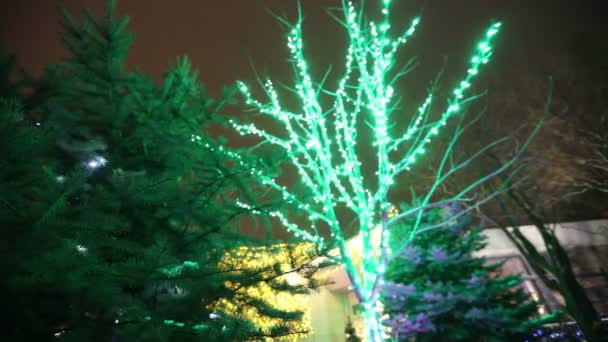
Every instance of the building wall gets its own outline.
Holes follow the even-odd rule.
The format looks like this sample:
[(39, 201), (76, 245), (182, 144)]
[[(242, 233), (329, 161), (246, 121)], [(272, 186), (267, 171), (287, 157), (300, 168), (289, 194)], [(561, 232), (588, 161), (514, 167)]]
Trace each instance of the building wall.
[(310, 314), (310, 319), (313, 329), (313, 333), (304, 341), (311, 342), (345, 342), (345, 334), (344, 330), (349, 316), (354, 316), (352, 310), (352, 304), (355, 302), (349, 293), (337, 293), (325, 288), (321, 288), (318, 292), (314, 293), (310, 296), (310, 303), (311, 307)]
[[(580, 247), (601, 246), (608, 245), (608, 220), (594, 220), (588, 221), (552, 224), (550, 227), (555, 230), (557, 236), (562, 245), (568, 249), (572, 249), (576, 247)], [(516, 247), (511, 242), (501, 229), (497, 228), (484, 229), (483, 234), (488, 237), (488, 245), (481, 251), (476, 254), (480, 256), (489, 256), (493, 257), (514, 255), (519, 253)], [(535, 227), (531, 226), (521, 226), (520, 230), (537, 248), (540, 253), (545, 252), (546, 250), (541, 237)]]

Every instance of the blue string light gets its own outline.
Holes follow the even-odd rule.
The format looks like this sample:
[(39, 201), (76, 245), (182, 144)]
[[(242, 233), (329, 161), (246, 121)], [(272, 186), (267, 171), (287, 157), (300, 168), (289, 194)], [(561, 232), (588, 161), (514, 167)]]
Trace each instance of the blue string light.
[(535, 330), (532, 334), (532, 338), (529, 338), (523, 341), (525, 342), (542, 341), (583, 341), (584, 337), (581, 330), (573, 327), (572, 328), (564, 327), (566, 328), (562, 331), (555, 329), (545, 329), (547, 330), (539, 329)]

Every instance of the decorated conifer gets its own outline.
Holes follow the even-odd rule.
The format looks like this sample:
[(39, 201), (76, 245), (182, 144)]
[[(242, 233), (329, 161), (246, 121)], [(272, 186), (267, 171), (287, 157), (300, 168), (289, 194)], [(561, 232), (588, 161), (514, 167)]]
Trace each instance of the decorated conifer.
[[(19, 94), (19, 90), (8, 80), (14, 76), (11, 64), (7, 55), (3, 55), (0, 63), (2, 88), (0, 96), (0, 183), (0, 228), (2, 228), (2, 238), (0, 242), (0, 296), (6, 314), (0, 327), (4, 338), (17, 341), (32, 340), (41, 341), (48, 340), (52, 335), (46, 328), (59, 324), (60, 320), (54, 313), (56, 304), (62, 300), (57, 296), (43, 296), (54, 292), (53, 288), (44, 283), (43, 277), (35, 276), (30, 267), (45, 267), (36, 263), (43, 251), (61, 244), (56, 228), (64, 222), (55, 219), (54, 214), (64, 201), (71, 188), (62, 186), (49, 174), (54, 165), (52, 161), (43, 157), (52, 150), (53, 140), (52, 132), (37, 125), (25, 115), (24, 100)], [(40, 282), (40, 286), (33, 285)]]
[[(495, 275), (502, 263), (489, 264), (484, 258), (474, 257), (473, 253), (485, 247), (485, 240), (478, 227), (470, 227), (470, 220), (464, 219), (448, 227), (428, 231), (414, 238), (410, 244), (387, 268), (387, 281), (383, 293), (384, 312), (390, 316), (385, 322), (396, 341), (408, 341), (412, 339), (419, 341), (514, 341), (530, 332), (540, 321), (536, 319), (537, 305), (522, 288), (519, 276), (513, 275), (499, 277)], [(423, 227), (442, 221), (442, 209), (429, 210), (422, 223)], [(392, 236), (391, 244), (398, 245), (406, 228), (399, 225)], [(405, 220), (402, 225), (412, 224)]]
[[(109, 1), (104, 18), (97, 18), (85, 10), (82, 25), (77, 25), (65, 11), (62, 37), (69, 51), (68, 57), (50, 69), (44, 79), (44, 93), (35, 92), (35, 105), (27, 109), (26, 117), (40, 120), (19, 122), (19, 107), (3, 101), (3, 155), (1, 192), (3, 205), (0, 224), (11, 236), (5, 233), (1, 259), (11, 264), (2, 268), (9, 305), (4, 310), (15, 318), (6, 333), (14, 341), (227, 341), (260, 340), (303, 333), (292, 324), (301, 320), (302, 312), (278, 309), (242, 290), (263, 282), (276, 291), (307, 293), (306, 283), (291, 286), (281, 275), (292, 270), (309, 277), (315, 270), (308, 263), (317, 256), (315, 249), (291, 258), (289, 269), (270, 263), (254, 267), (240, 267), (232, 251), (244, 244), (259, 245), (264, 243), (244, 239), (237, 230), (237, 218), (256, 208), (255, 199), (249, 196), (248, 171), (251, 167), (246, 154), (228, 150), (221, 141), (208, 136), (205, 129), (223, 121), (217, 112), (228, 96), (215, 101), (205, 93), (187, 58), (180, 59), (164, 76), (162, 85), (158, 85), (148, 77), (126, 70), (123, 64), (133, 37), (125, 31), (128, 20), (115, 18), (115, 1)], [(255, 308), (259, 315), (274, 318), (276, 323), (267, 329), (261, 329), (237, 311), (220, 310), (217, 304), (227, 299), (237, 308)], [(44, 144), (28, 145), (28, 133), (52, 132)], [(250, 210), (235, 206), (232, 199), (236, 196), (249, 199)], [(271, 166), (256, 159), (254, 167), (269, 170)], [(223, 261), (229, 255), (237, 266), (230, 267)], [(24, 125), (25, 133), (13, 128)]]

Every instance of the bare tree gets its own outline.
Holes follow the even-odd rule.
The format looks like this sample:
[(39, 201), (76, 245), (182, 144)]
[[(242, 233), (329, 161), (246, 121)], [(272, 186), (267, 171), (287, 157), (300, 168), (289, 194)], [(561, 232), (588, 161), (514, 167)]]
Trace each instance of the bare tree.
[[(501, 26), (499, 22), (492, 24), (477, 45), (464, 75), (442, 105), (438, 99), (437, 82), (433, 83), (421, 105), (411, 114), (406, 128), (396, 134), (393, 125), (408, 115), (399, 106), (396, 83), (411, 68), (411, 62), (394, 71), (398, 63), (397, 52), (412, 36), (421, 18), (414, 18), (409, 27), (397, 34), (393, 33), (390, 17), (390, 0), (380, 1), (380, 21), (367, 21), (362, 10), (349, 1), (342, 1), (342, 18), (338, 20), (347, 31), (349, 39), (343, 73), (334, 89), (327, 88), (327, 73), (320, 82), (314, 83), (304, 51), (301, 13), (295, 25), (283, 20), (289, 28), (288, 46), (295, 73), (295, 86), (289, 89), (301, 103), (301, 109), (287, 110), (271, 80), (260, 81), (261, 88), (268, 97), (268, 102), (260, 102), (245, 83), (238, 83), (247, 103), (258, 113), (273, 119), (282, 126), (283, 134), (274, 134), (272, 130), (259, 128), (255, 124), (233, 121), (234, 126), (242, 135), (254, 135), (284, 151), (292, 167), (297, 171), (302, 188), (289, 187), (260, 169), (255, 173), (263, 184), (305, 214), (310, 223), (307, 229), (293, 222), (293, 216), (284, 211), (259, 212), (277, 218), (285, 228), (300, 238), (318, 245), (321, 250), (333, 245), (340, 251), (338, 256), (327, 255), (344, 266), (361, 306), (368, 341), (382, 341), (384, 337), (379, 300), (386, 264), (402, 251), (415, 235), (453, 223), (499, 193), (494, 193), (482, 198), (474, 197), (472, 192), (486, 181), (509, 170), (538, 130), (540, 123), (514, 155), (501, 165), (463, 186), (448, 199), (439, 199), (439, 189), (454, 175), (461, 172), (487, 151), (511, 141), (510, 135), (494, 140), (466, 158), (454, 158), (454, 149), (468, 125), (456, 127), (445, 149), (438, 152), (440, 156), (430, 183), (419, 197), (416, 207), (390, 218), (389, 193), (408, 188), (406, 183), (396, 187), (396, 177), (406, 178), (414, 168), (419, 168), (433, 141), (446, 126), (460, 116), (469, 102), (479, 96), (469, 94), (472, 83), (493, 53), (493, 41)], [(389, 248), (390, 226), (407, 217), (414, 217), (415, 224), (410, 228), (409, 235), (395, 251)], [(448, 207), (467, 203), (469, 209), (450, 212), (441, 223), (431, 226), (420, 226), (425, 210), (437, 207)], [(361, 237), (360, 264), (354, 262), (355, 254), (346, 247), (347, 231), (353, 218)], [(380, 232), (378, 241), (373, 241), (372, 232), (376, 229)], [(367, 127), (372, 134), (370, 139), (363, 138)], [(365, 149), (373, 151), (371, 155), (365, 155)], [(333, 104), (325, 106), (328, 99)], [(247, 202), (240, 202), (246, 208)]]
[[(558, 239), (555, 231), (540, 212), (533, 200), (520, 189), (511, 188), (507, 192), (506, 198), (498, 198), (500, 206), (504, 215), (498, 216), (484, 216), (491, 222), (501, 229), (522, 254), (535, 272), (546, 286), (560, 294), (564, 299), (566, 312), (576, 321), (587, 340), (592, 342), (597, 341), (605, 341), (603, 337), (608, 336), (608, 331), (602, 327), (601, 316), (594, 307), (585, 290), (577, 278), (566, 249)], [(542, 254), (527, 236), (523, 234), (514, 217), (514, 213), (522, 213), (533, 225), (542, 238), (542, 242), (546, 250), (546, 255)], [(505, 180), (506, 185), (511, 180)]]

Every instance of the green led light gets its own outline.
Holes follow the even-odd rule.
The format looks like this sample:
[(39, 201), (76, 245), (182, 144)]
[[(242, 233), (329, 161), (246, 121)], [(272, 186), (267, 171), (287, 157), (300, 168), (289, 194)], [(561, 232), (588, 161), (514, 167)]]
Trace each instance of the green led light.
[[(433, 96), (432, 90), (413, 115), (405, 132), (394, 136), (389, 129), (398, 91), (391, 86), (394, 73), (393, 68), (402, 58), (395, 54), (412, 36), (421, 20), (418, 16), (402, 32), (394, 33), (394, 25), (389, 21), (391, 0), (380, 0), (380, 22), (365, 21), (361, 12), (351, 1), (343, 3), (344, 25), (349, 37), (343, 71), (335, 89), (318, 89), (318, 82), (313, 82), (308, 60), (305, 56), (301, 20), (291, 26), (287, 35), (287, 45), (297, 81), (292, 88), (300, 104), (299, 112), (286, 111), (271, 80), (264, 81), (261, 86), (268, 97), (267, 103), (253, 97), (247, 85), (239, 81), (238, 87), (247, 104), (261, 114), (276, 119), (286, 134), (275, 135), (253, 124), (231, 121), (237, 132), (243, 135), (253, 135), (283, 150), (309, 192), (305, 194), (292, 192), (275, 178), (267, 176), (260, 170), (251, 173), (259, 178), (261, 183), (307, 214), (311, 222), (310, 230), (293, 223), (285, 212), (268, 213), (297, 237), (322, 246), (326, 243), (317, 229), (317, 222), (321, 222), (328, 228), (328, 234), (340, 251), (340, 258), (351, 278), (353, 287), (363, 302), (366, 327), (370, 341), (377, 341), (382, 330), (376, 304), (377, 296), (377, 280), (381, 278), (386, 265), (382, 255), (386, 255), (388, 246), (385, 242), (374, 244), (371, 240), (371, 232), (388, 206), (386, 196), (399, 173), (408, 171), (423, 158), (417, 156), (426, 153), (427, 147), (446, 125), (448, 120), (461, 111), (465, 97), (482, 65), (488, 62), (493, 52), (493, 40), (499, 31), (500, 23), (492, 24), (476, 47), (464, 77), (460, 79), (447, 101), (448, 105), (438, 110), (440, 117), (436, 122), (429, 121)], [(357, 217), (358, 230), (362, 238), (360, 249), (361, 265), (355, 265), (354, 256), (347, 248), (343, 228), (350, 226), (335, 211), (343, 205)], [(357, 144), (368, 143), (360, 139), (360, 122), (367, 122), (374, 135), (369, 143), (375, 152), (373, 181), (362, 169), (362, 164), (371, 162), (361, 158)], [(331, 108), (325, 108), (324, 94), (331, 94)], [(391, 151), (404, 151), (401, 156), (392, 156)], [(376, 189), (367, 188), (367, 184), (377, 184)], [(390, 234), (386, 231), (381, 235), (388, 239)], [(248, 207), (246, 203), (238, 201), (238, 205)]]

